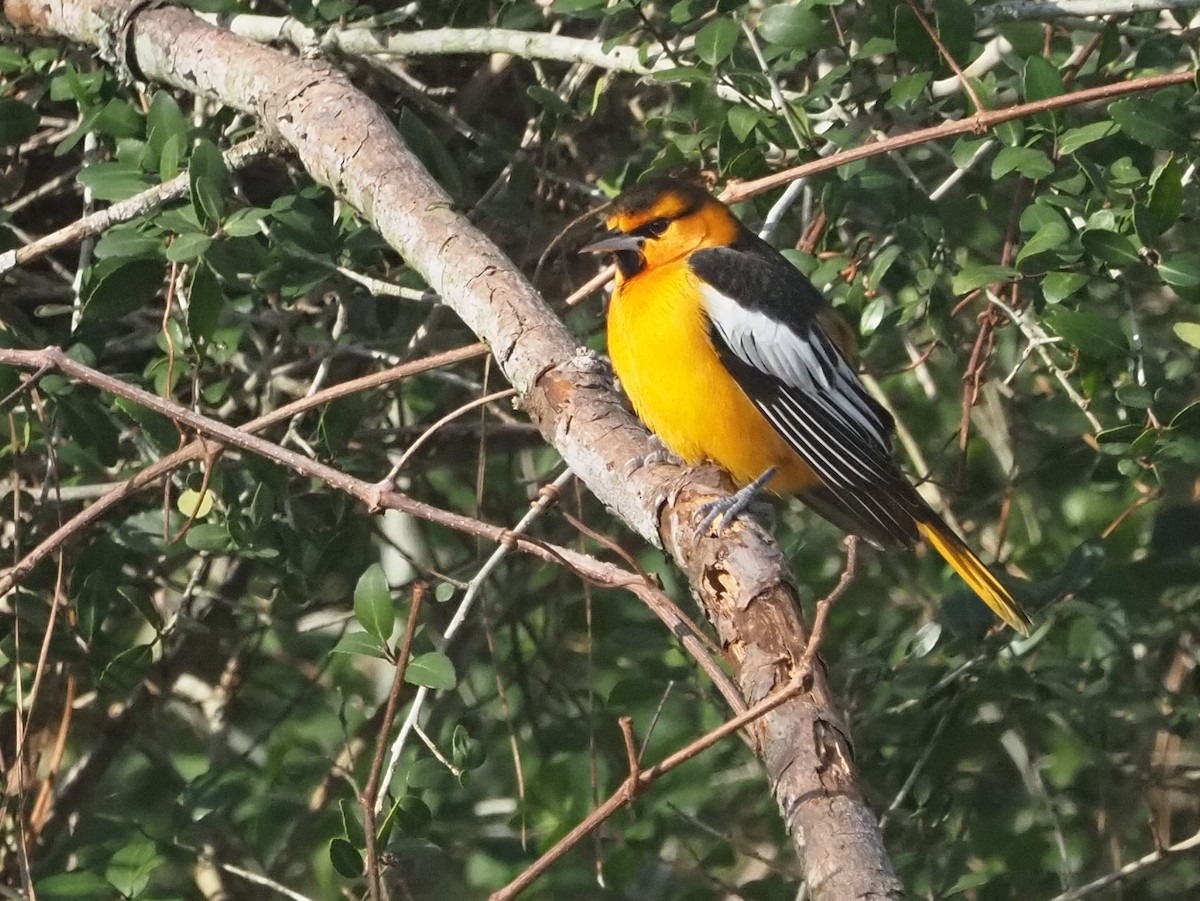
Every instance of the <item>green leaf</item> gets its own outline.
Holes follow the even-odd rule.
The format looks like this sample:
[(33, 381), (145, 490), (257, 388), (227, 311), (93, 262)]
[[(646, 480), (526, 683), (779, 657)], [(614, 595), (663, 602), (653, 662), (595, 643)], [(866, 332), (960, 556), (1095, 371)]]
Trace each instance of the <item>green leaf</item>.
[(114, 896), (115, 889), (111, 884), (91, 871), (80, 871), (71, 873), (60, 873), (37, 880), (35, 887), (39, 901), (111, 901)]
[(121, 847), (113, 854), (105, 871), (105, 876), (112, 885), (126, 897), (135, 898), (143, 894), (153, 874), (164, 861), (163, 857), (158, 854), (157, 845), (152, 841), (144, 839)]
[(334, 870), (342, 877), (348, 879), (356, 879), (362, 877), (364, 873), (364, 863), (362, 855), (346, 838), (338, 837), (331, 840), (329, 844), (329, 857)]
[(117, 201), (127, 199), (146, 190), (153, 185), (153, 181), (135, 164), (123, 162), (90, 164), (77, 173), (77, 180), (83, 185), (91, 190), (96, 199), (108, 201)]
[(380, 828), (381, 833), (394, 827), (409, 835), (418, 834), (426, 830), (432, 821), (432, 813), (427, 805), (418, 797), (412, 794), (406, 794), (399, 797), (389, 812), (384, 824)]
[(739, 37), (740, 29), (736, 22), (726, 16), (714, 19), (700, 29), (695, 38), (695, 52), (700, 59), (712, 66), (718, 65), (731, 53)]
[(0, 72), (9, 73), (16, 73), (24, 71), (28, 66), (28, 61), (19, 53), (13, 48), (6, 46), (0, 46)]
[(224, 210), (224, 199), (229, 189), (229, 176), (222, 154), (215, 144), (204, 138), (193, 147), (188, 167), (190, 197), (200, 223), (210, 230), (222, 221)]
[(0, 146), (20, 145), (35, 133), (40, 123), (40, 117), (36, 110), (21, 101), (10, 98), (0, 98)]
[(424, 757), (415, 761), (406, 773), (405, 780), (407, 786), (414, 789), (435, 789), (445, 786), (452, 777), (450, 772), (443, 763), (433, 757)]
[(1196, 348), (1200, 349), (1200, 323), (1190, 322), (1179, 322), (1174, 325), (1173, 329), (1177, 337), (1186, 343)]
[(116, 227), (108, 230), (95, 245), (94, 254), (97, 260), (112, 258), (132, 258), (157, 256), (163, 252), (163, 243), (162, 238), (140, 232), (136, 225)]
[(554, 0), (551, 7), (552, 11), (559, 14), (568, 14), (596, 9), (607, 5), (608, 0)]
[(1062, 79), (1056, 68), (1042, 56), (1032, 56), (1026, 60), (1023, 72), (1024, 94), (1026, 101), (1033, 101), (1042, 100), (1062, 95), (1066, 90)]
[(368, 634), (385, 643), (390, 640), (395, 624), (395, 611), (385, 573), (381, 565), (377, 563), (370, 565), (359, 579), (354, 592), (354, 612), (356, 618)]
[(229, 549), (232, 545), (232, 540), (228, 529), (225, 525), (216, 523), (196, 523), (187, 532), (184, 539), (187, 546), (192, 549), (200, 552), (221, 553)]
[(1059, 248), (1070, 239), (1070, 230), (1064, 221), (1051, 219), (1045, 222), (1024, 244), (1017, 256), (1016, 261), (1018, 267), (1025, 260), (1038, 254)]
[(1154, 398), (1151, 390), (1145, 386), (1134, 384), (1127, 384), (1117, 388), (1115, 392), (1117, 398), (1123, 405), (1139, 409), (1148, 409), (1152, 406)]
[(1160, 276), (1164, 282), (1175, 288), (1186, 289), (1200, 286), (1200, 255), (1187, 252), (1177, 252), (1164, 257), (1157, 267)]
[(176, 449), (180, 437), (169, 419), (130, 400), (118, 397), (113, 399), (112, 408), (128, 417), (141, 429), (143, 437), (149, 437), (157, 447), (164, 452)]
[(1055, 310), (1046, 320), (1047, 325), (1054, 333), (1062, 337), (1068, 346), (1075, 348), (1088, 355), (1103, 360), (1127, 359), (1129, 350), (1127, 337), (1118, 322), (1084, 310)]
[(199, 344), (207, 343), (217, 328), (224, 303), (224, 295), (218, 278), (207, 265), (200, 263), (195, 266), (187, 299), (187, 322), (188, 330), (193, 342)]
[(1096, 442), (1101, 445), (1110, 445), (1114, 444), (1128, 446), (1142, 431), (1142, 426), (1130, 424), (1103, 430), (1096, 435)]
[(531, 84), (526, 89), (526, 94), (541, 107), (549, 112), (569, 118), (573, 113), (571, 106), (556, 92), (538, 84)]
[(749, 107), (740, 105), (730, 107), (727, 117), (730, 130), (739, 141), (744, 143), (762, 119), (762, 114), (758, 111)]
[(462, 770), (472, 770), (482, 766), (486, 759), (486, 752), (482, 744), (470, 736), (469, 731), (460, 724), (455, 727), (451, 740), (452, 758), (456, 768)]
[(711, 74), (697, 67), (682, 66), (672, 68), (656, 69), (653, 74), (653, 78), (657, 81), (665, 83), (701, 83), (708, 84), (711, 80)]
[(93, 126), (95, 130), (119, 139), (137, 137), (141, 135), (144, 123), (143, 116), (130, 104), (113, 98), (103, 108), (94, 121)]
[(1183, 192), (1182, 171), (1176, 157), (1172, 155), (1169, 159), (1155, 170), (1151, 177), (1151, 191), (1145, 210), (1148, 216), (1144, 223), (1147, 228), (1146, 234), (1139, 231), (1139, 235), (1145, 242), (1154, 241), (1176, 223), (1181, 213)]
[(186, 138), (176, 135), (172, 135), (165, 141), (156, 167), (160, 177), (164, 182), (175, 178), (182, 172), (182, 162), (186, 145)]
[(129, 647), (122, 651), (107, 663), (100, 674), (99, 681), (104, 690), (119, 695), (124, 695), (133, 690), (142, 680), (153, 659), (151, 645), (142, 644)]
[(1054, 271), (1046, 274), (1042, 280), (1042, 290), (1048, 304), (1056, 304), (1067, 298), (1089, 282), (1089, 277), (1083, 273), (1067, 271)]
[[(935, 14), (935, 27), (941, 42), (950, 57), (957, 60), (967, 58), (971, 51), (971, 43), (977, 27), (972, 9), (966, 0), (938, 0), (929, 7)], [(938, 58), (943, 72), (949, 74), (949, 67)]]
[(961, 296), (988, 285), (1010, 283), (1020, 278), (1020, 273), (1012, 267), (996, 265), (973, 265), (962, 268), (952, 279), (952, 292), (957, 296)]
[(1062, 133), (1059, 142), (1059, 154), (1064, 157), (1069, 157), (1086, 145), (1110, 136), (1118, 128), (1114, 122), (1107, 120), (1068, 130)]
[(225, 235), (232, 237), (246, 237), (260, 234), (262, 230), (262, 222), (269, 214), (268, 210), (250, 207), (238, 210), (231, 214), (225, 221), (222, 228)]
[(104, 82), (104, 73), (100, 71), (81, 72), (68, 62), (50, 82), (50, 98), (56, 101), (73, 101), (83, 108), (94, 106)]
[(1053, 162), (1046, 153), (1035, 147), (1003, 147), (993, 161), (991, 175), (993, 179), (999, 179), (1014, 171), (1025, 177), (1033, 179), (1043, 178), (1053, 173), (1055, 168)]
[(897, 47), (897, 54), (901, 59), (914, 63), (916, 68), (926, 70), (934, 70), (941, 64), (936, 47), (918, 18), (906, 4), (896, 4), (891, 12), (892, 20), (892, 35)]
[(1170, 429), (1189, 429), (1193, 426), (1200, 426), (1200, 400), (1187, 406), (1174, 415), (1169, 424)]
[(203, 255), (208, 249), (212, 242), (212, 237), (202, 232), (192, 232), (177, 236), (166, 249), (165, 255), (168, 261), (175, 262), (189, 262)]
[(1186, 152), (1190, 145), (1190, 133), (1181, 113), (1147, 96), (1115, 101), (1108, 108), (1108, 113), (1124, 133), (1134, 140), (1153, 148)]
[(963, 137), (958, 139), (951, 148), (951, 157), (956, 167), (965, 168), (978, 151), (984, 146), (995, 142), (990, 138)]
[(457, 680), (453, 665), (447, 656), (439, 652), (429, 652), (412, 657), (405, 673), (405, 682), (438, 690), (448, 690), (455, 687)]
[(344, 635), (330, 651), (331, 654), (344, 654), (354, 656), (370, 656), (385, 660), (389, 659), (380, 640), (364, 632), (351, 632)]
[(899, 244), (892, 244), (878, 254), (871, 267), (868, 283), (872, 288), (877, 289), (882, 285), (887, 273), (904, 250)]
[(364, 828), (358, 818), (362, 810), (356, 802), (344, 798), (339, 801), (339, 805), (345, 838), (356, 848), (364, 847), (366, 842)]
[(940, 893), (944, 897), (962, 894), (972, 889), (978, 888), (992, 881), (992, 875), (984, 870), (977, 872), (968, 872), (958, 878), (954, 884)]
[(117, 257), (104, 260), (97, 264), (84, 290), (84, 318), (97, 321), (113, 320), (133, 311), (147, 307), (160, 290), (165, 274), (165, 265), (159, 259), (136, 259), (129, 261)]
[(1081, 239), (1084, 249), (1091, 255), (1107, 265), (1117, 268), (1136, 263), (1140, 259), (1137, 249), (1129, 238), (1116, 232), (1099, 228), (1084, 230)]
[(760, 17), (757, 30), (761, 38), (768, 43), (790, 48), (803, 50), (815, 46), (822, 38), (825, 27), (821, 19), (811, 9), (794, 5), (775, 5), (767, 8)]
[(859, 332), (864, 337), (870, 336), (876, 331), (891, 308), (891, 302), (888, 297), (881, 295), (872, 299), (863, 310), (859, 323)]
[(894, 105), (901, 107), (907, 107), (921, 97), (926, 87), (932, 79), (931, 73), (925, 72), (917, 72), (897, 79), (889, 89), (889, 94)]
[(1060, 210), (1044, 200), (1039, 200), (1024, 209), (1019, 218), (1019, 225), (1022, 232), (1029, 234), (1033, 233), (1048, 223), (1054, 223), (1064, 228), (1068, 227), (1067, 220)]

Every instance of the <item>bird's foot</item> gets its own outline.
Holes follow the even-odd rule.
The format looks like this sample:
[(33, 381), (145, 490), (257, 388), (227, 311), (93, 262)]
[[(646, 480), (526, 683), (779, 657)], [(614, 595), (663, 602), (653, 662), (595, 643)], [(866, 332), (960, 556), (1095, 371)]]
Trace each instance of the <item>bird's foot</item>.
[(774, 520), (774, 508), (767, 502), (760, 500), (758, 496), (778, 471), (776, 467), (771, 467), (750, 483), (746, 485), (733, 494), (703, 505), (698, 512), (703, 517), (698, 528), (699, 534), (705, 534), (715, 522), (717, 535), (722, 532), (741, 514), (748, 511), (760, 514), (765, 510), (769, 522)]
[(623, 476), (627, 478), (638, 469), (648, 465), (667, 463), (678, 465), (684, 465), (684, 461), (667, 447), (657, 435), (651, 434), (649, 441), (652, 449), (648, 453), (636, 456), (627, 462), (623, 468)]

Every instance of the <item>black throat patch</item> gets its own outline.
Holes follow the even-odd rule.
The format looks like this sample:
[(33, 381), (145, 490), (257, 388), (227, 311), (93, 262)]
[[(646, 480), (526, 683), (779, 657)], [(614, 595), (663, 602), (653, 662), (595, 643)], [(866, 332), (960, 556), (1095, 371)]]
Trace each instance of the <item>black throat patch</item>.
[(641, 272), (646, 267), (645, 258), (641, 252), (636, 250), (619, 250), (614, 253), (616, 265), (623, 277), (630, 278)]

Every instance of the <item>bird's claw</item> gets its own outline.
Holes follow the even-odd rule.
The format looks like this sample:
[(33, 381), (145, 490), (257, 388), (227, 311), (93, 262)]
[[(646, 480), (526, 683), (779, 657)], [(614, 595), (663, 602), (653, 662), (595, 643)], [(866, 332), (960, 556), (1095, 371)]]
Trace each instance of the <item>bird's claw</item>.
[(746, 485), (733, 494), (707, 503), (700, 507), (698, 512), (702, 517), (697, 530), (700, 535), (706, 534), (711, 527), (716, 524), (715, 532), (719, 535), (740, 515), (748, 511), (758, 515), (765, 513), (767, 520), (772, 521), (774, 517), (774, 508), (767, 502), (759, 500), (758, 495), (776, 474), (776, 469), (772, 467), (750, 483)]
[(683, 460), (671, 451), (666, 446), (657, 435), (651, 435), (649, 442), (652, 448), (648, 453), (636, 456), (627, 462), (623, 468), (623, 476), (627, 478), (638, 469), (648, 465), (668, 463), (676, 465), (683, 465)]

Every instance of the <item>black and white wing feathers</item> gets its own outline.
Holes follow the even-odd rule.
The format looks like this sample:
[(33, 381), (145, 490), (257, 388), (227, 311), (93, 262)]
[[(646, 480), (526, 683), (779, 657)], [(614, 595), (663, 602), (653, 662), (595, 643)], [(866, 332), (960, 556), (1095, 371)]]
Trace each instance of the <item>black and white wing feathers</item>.
[(814, 286), (780, 254), (748, 232), (735, 246), (701, 250), (691, 256), (691, 268), (700, 277), (714, 345), (724, 364), (762, 414), (823, 482), (801, 495), (815, 510), (838, 525), (882, 545), (910, 545), (918, 538), (914, 518), (925, 506), (894, 463), (891, 452), (892, 417), (866, 390), (854, 371), (820, 324), (816, 316), (825, 302)]

